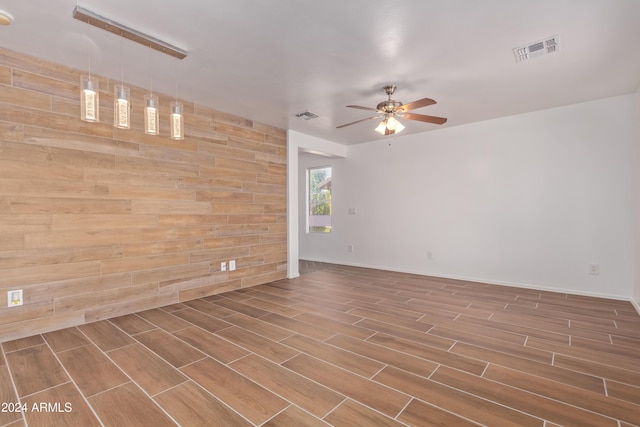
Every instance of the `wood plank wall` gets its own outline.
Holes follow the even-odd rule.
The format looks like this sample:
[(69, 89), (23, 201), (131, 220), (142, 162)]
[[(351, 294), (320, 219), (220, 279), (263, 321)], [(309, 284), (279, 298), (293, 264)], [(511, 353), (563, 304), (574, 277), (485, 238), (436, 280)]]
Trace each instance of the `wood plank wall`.
[[(168, 110), (170, 97), (160, 95), (161, 111), (161, 136), (147, 136), (142, 129), (142, 105), (145, 89), (132, 87), (133, 109), (132, 129), (122, 130), (113, 128), (112, 80), (100, 78), (100, 123), (90, 124), (79, 120), (79, 87), (80, 71), (0, 48), (0, 341), (21, 337), (285, 278), (286, 270), (286, 131), (185, 101), (185, 141), (172, 141), (168, 136)], [(7, 290), (24, 289), (25, 303), (20, 307), (7, 308)], [(220, 272), (220, 262), (236, 259), (237, 271)]]

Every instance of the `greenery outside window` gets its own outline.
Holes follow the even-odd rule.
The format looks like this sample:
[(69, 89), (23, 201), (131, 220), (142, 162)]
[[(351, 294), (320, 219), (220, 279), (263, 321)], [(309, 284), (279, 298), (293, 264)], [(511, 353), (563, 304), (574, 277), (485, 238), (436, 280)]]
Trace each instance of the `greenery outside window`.
[(308, 232), (321, 233), (331, 233), (331, 202), (332, 180), (331, 176), (332, 170), (329, 165), (324, 167), (310, 168), (307, 170), (308, 180)]

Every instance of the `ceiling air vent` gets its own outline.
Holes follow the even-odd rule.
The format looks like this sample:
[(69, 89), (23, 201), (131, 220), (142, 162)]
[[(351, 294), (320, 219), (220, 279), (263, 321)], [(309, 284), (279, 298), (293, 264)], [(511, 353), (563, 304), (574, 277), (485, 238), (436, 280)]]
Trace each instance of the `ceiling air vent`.
[(314, 119), (320, 117), (316, 114), (308, 111), (304, 111), (306, 112), (299, 113), (295, 115), (297, 118), (301, 118), (305, 120), (309, 120)]
[(517, 62), (521, 62), (555, 52), (559, 49), (559, 38), (557, 34), (556, 36), (549, 37), (543, 40), (519, 47), (513, 49), (514, 54)]

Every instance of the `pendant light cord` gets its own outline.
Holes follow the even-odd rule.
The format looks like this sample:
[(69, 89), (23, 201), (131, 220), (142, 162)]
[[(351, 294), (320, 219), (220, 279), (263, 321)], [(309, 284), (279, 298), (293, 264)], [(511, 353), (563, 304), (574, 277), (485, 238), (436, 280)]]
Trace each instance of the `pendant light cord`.
[(90, 20), (88, 20), (87, 33), (87, 39), (88, 45), (87, 49), (88, 59), (88, 74), (90, 78), (91, 76), (91, 38), (90, 34), (91, 24)]
[(178, 83), (177, 58), (174, 58), (174, 67), (175, 85), (175, 99), (177, 103), (178, 101)]
[(120, 59), (121, 77), (121, 85), (124, 86), (124, 82), (123, 63), (123, 41), (121, 37), (120, 44)]
[(153, 77), (151, 59), (151, 52), (152, 48), (150, 44), (149, 46), (148, 54), (149, 62), (149, 68), (150, 88), (150, 93), (153, 94)]

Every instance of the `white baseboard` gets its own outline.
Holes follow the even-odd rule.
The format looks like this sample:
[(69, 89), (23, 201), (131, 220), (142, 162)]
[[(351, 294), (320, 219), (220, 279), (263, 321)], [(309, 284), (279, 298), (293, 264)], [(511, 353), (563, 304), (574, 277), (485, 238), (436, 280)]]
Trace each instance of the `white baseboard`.
[(530, 289), (551, 292), (610, 299), (626, 301), (630, 301), (640, 316), (640, 305), (632, 298), (618, 295), (583, 291), (577, 291), (573, 289), (556, 288), (524, 283), (496, 281), (495, 280), (478, 278), (436, 274), (423, 271), (413, 271), (409, 269), (400, 269), (377, 265), (371, 265), (332, 260), (305, 258), (306, 260), (340, 265), (389, 271), (447, 279), (460, 280), (472, 282), (498, 285)]

